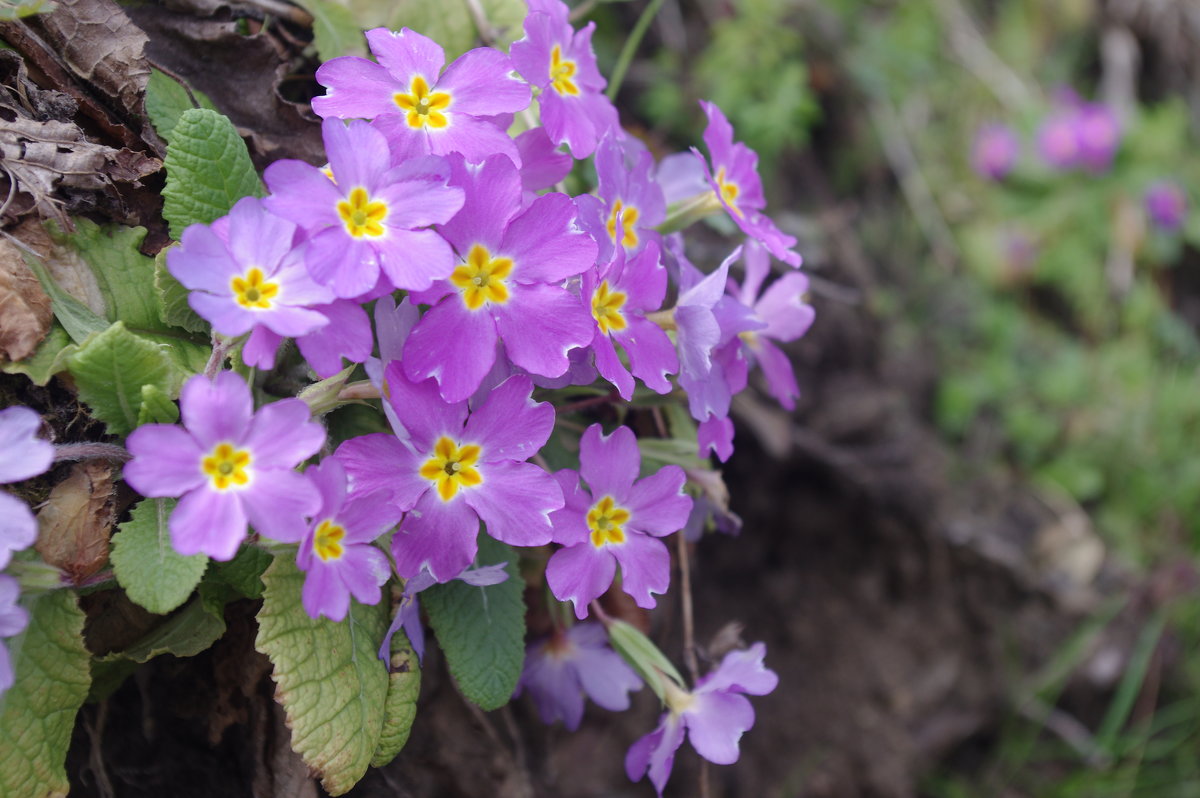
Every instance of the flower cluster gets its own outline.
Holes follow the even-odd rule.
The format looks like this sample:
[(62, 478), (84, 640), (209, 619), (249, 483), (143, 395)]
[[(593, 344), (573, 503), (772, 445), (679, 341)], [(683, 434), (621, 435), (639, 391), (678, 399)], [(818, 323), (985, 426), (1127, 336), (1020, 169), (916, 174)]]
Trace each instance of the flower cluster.
[[(326, 431), (304, 401), (287, 397), (255, 408), (252, 387), (233, 370), (191, 377), (180, 394), (182, 425), (146, 424), (128, 436), (127, 483), (147, 497), (180, 497), (168, 524), (176, 550), (228, 561), (248, 539), (293, 544), (305, 581), (301, 602), (310, 616), (342, 620), (354, 601), (377, 604), (394, 577), (400, 604), (379, 653), (386, 660), (392, 636), (402, 628), (420, 656), (425, 645), (417, 594), (439, 583), (495, 584), (508, 576), (497, 566), (475, 568), (479, 533), (520, 548), (556, 546), (546, 562), (545, 581), (556, 600), (571, 603), (578, 618), (615, 585), (646, 609), (669, 587), (672, 560), (662, 537), (700, 526), (693, 497), (711, 491), (678, 465), (647, 467), (633, 429), (602, 415), (592, 426), (559, 424), (556, 389), (609, 382), (592, 396), (637, 400), (640, 385), (655, 395), (686, 391), (698, 453), (732, 454), (731, 397), (746, 387), (751, 366), (761, 365), (767, 390), (789, 409), (800, 391), (780, 344), (803, 336), (813, 317), (795, 243), (768, 216), (756, 158), (716, 106), (705, 103), (707, 157), (693, 149), (660, 162), (621, 127), (590, 48), (591, 26), (576, 32), (560, 0), (531, 0), (523, 34), (507, 53), (486, 46), (447, 63), (439, 44), (415, 31), (369, 30), (370, 58), (335, 57), (316, 72), (326, 92), (312, 103), (322, 122), (327, 166), (280, 160), (265, 170), (266, 198), (244, 198), (216, 223), (189, 226), (167, 258), (169, 271), (190, 291), (189, 304), (251, 366), (270, 370), (289, 337), (317, 376), (330, 379), (349, 364), (363, 364), (368, 384), (392, 430), (327, 441)], [(624, 709), (641, 680), (607, 644), (603, 627), (563, 620), (546, 643), (532, 646), (520, 687), (534, 696), (544, 718), (578, 726), (585, 694), (609, 709)], [(714, 273), (706, 275), (688, 260), (679, 230), (708, 213), (726, 213), (746, 239)], [(580, 467), (549, 471), (541, 451), (556, 433), (578, 446)], [(577, 160), (594, 156), (595, 192), (571, 197), (559, 184)], [(515, 116), (532, 125), (535, 95), (541, 125), (509, 135)], [(734, 688), (701, 684), (696, 696), (723, 696)], [(773, 258), (783, 274), (770, 282)]]

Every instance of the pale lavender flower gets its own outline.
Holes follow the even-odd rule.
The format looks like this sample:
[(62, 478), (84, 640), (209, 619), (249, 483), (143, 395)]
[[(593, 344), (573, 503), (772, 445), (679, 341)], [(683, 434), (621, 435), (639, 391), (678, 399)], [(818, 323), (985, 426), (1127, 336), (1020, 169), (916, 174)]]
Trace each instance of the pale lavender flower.
[(715, 764), (732, 764), (739, 759), (739, 738), (755, 724), (754, 709), (744, 695), (767, 695), (779, 684), (777, 674), (764, 667), (765, 645), (760, 642), (745, 650), (736, 650), (727, 654), (716, 669), (700, 679), (692, 692), (685, 692), (669, 680), (665, 680), (667, 712), (662, 715), (658, 726), (654, 731), (638, 740), (628, 751), (625, 762), (627, 776), (635, 782), (647, 775), (660, 797), (672, 770), (675, 754), (687, 735), (699, 755)]
[(1017, 160), (1020, 149), (1020, 142), (1013, 130), (1007, 125), (994, 123), (985, 125), (977, 131), (972, 147), (971, 164), (977, 174), (990, 180), (1002, 180), (1011, 171)]
[[(580, 443), (580, 472), (564, 470), (555, 473), (567, 504), (551, 516), (554, 541), (565, 546), (552, 555), (546, 567), (546, 582), (558, 600), (573, 602), (576, 616), (581, 619), (588, 615), (588, 603), (603, 594), (613, 583), (618, 563), (621, 567), (621, 587), (641, 607), (649, 609), (657, 604), (652, 594), (666, 592), (670, 579), (670, 554), (660, 539), (684, 527), (692, 507), (692, 499), (681, 492), (686, 478), (681, 467), (670, 465), (638, 481), (641, 458), (634, 433), (627, 427), (620, 427), (606, 437), (598, 423), (586, 429)], [(581, 477), (588, 484), (586, 491), (580, 484)]]
[(599, 624), (587, 622), (577, 624), (566, 630), (557, 629), (551, 637), (528, 645), (524, 666), (514, 697), (528, 690), (544, 723), (550, 724), (561, 719), (568, 730), (577, 730), (583, 717), (585, 695), (602, 708), (621, 712), (630, 706), (629, 692), (641, 689), (642, 681), (638, 676), (610, 646), (604, 628)]
[(124, 468), (125, 479), (135, 490), (147, 497), (182, 497), (168, 521), (173, 546), (181, 555), (204, 553), (218, 560), (231, 560), (246, 535), (248, 522), (261, 534), (279, 540), (295, 540), (304, 533), (306, 518), (318, 510), (320, 500), (308, 479), (293, 469), (318, 451), (325, 438), (324, 428), (310, 420), (308, 405), (297, 399), (283, 399), (254, 411), (250, 389), (238, 374), (225, 370), (210, 382), (203, 374), (192, 377), (182, 388), (180, 401), (183, 426), (155, 424), (141, 426), (130, 435), (126, 445), (134, 457)]
[(334, 621), (342, 621), (348, 611), (351, 594), (362, 604), (377, 604), (381, 597), (381, 587), (389, 577), (391, 569), (386, 553), (370, 544), (399, 521), (403, 513), (390, 504), (385, 492), (347, 494), (347, 477), (342, 464), (335, 458), (326, 458), (321, 464), (306, 471), (320, 498), (320, 505), (306, 534), (300, 542), (296, 564), (306, 574), (301, 603), (312, 618), (324, 616)]
[[(0, 639), (12, 637), (22, 632), (28, 624), (28, 613), (16, 603), (19, 596), (19, 585), (15, 579), (7, 575), (0, 574)], [(14, 672), (7, 648), (0, 641), (0, 698), (14, 682)]]
[(577, 199), (580, 209), (580, 222), (599, 244), (599, 260), (604, 263), (612, 259), (614, 246), (620, 245), (630, 256), (640, 251), (650, 242), (661, 243), (661, 238), (655, 228), (665, 220), (666, 212), (663, 190), (653, 177), (654, 159), (650, 152), (636, 140), (612, 130), (601, 142), (596, 152), (595, 161), (598, 182), (596, 195), (584, 195)]
[[(37, 413), (27, 407), (15, 406), (0, 411), (0, 484), (26, 480), (45, 472), (54, 460), (54, 446), (36, 436), (42, 420)], [(36, 519), (26, 503), (7, 493), (0, 492), (0, 571), (10, 563), (12, 552), (24, 550), (35, 542), (37, 535)]]
[(1120, 124), (1114, 111), (1104, 103), (1084, 103), (1076, 110), (1075, 125), (1081, 163), (1093, 172), (1101, 172), (1109, 168), (1120, 144), (1121, 134)]
[(566, 143), (574, 158), (581, 159), (591, 155), (601, 137), (610, 129), (619, 125), (616, 109), (604, 94), (606, 82), (599, 72), (591, 43), (595, 22), (576, 32), (568, 20), (569, 8), (559, 0), (529, 0), (530, 12), (524, 22), (525, 36), (510, 46), (513, 65), (530, 84), (541, 90), (538, 99), (542, 123), (554, 144)]
[(1152, 222), (1161, 229), (1171, 232), (1177, 231), (1182, 225), (1187, 216), (1188, 208), (1187, 195), (1179, 185), (1173, 181), (1164, 180), (1153, 183), (1146, 192), (1144, 199), (1147, 213)]

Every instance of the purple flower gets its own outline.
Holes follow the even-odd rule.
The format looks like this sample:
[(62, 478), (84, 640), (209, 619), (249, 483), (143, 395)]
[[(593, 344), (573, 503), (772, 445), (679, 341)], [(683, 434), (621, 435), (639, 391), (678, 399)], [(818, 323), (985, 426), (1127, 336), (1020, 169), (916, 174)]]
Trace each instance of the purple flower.
[(141, 426), (130, 435), (126, 445), (134, 457), (124, 468), (125, 480), (138, 492), (147, 497), (182, 497), (168, 521), (173, 546), (181, 555), (204, 553), (218, 560), (231, 560), (245, 536), (249, 522), (259, 533), (283, 542), (298, 540), (320, 501), (309, 480), (293, 469), (320, 449), (325, 437), (323, 427), (311, 421), (308, 407), (298, 399), (282, 399), (254, 412), (250, 389), (238, 374), (226, 370), (210, 382), (202, 375), (193, 376), (183, 387), (180, 401), (183, 426), (156, 424)]
[(182, 233), (181, 246), (168, 252), (168, 269), (189, 291), (188, 304), (219, 333), (226, 336), (239, 336), (251, 330), (266, 330), (278, 337), (299, 337), (328, 324), (327, 317), (310, 308), (334, 299), (329, 290), (313, 282), (305, 266), (304, 249), (293, 247), (297, 226), (269, 212), (258, 198), (247, 197), (238, 201), (228, 214), (210, 226), (193, 224)]
[[(0, 639), (15, 636), (24, 630), (29, 620), (27, 612), (17, 604), (19, 593), (19, 585), (15, 579), (7, 575), (0, 574)], [(4, 644), (0, 642), (0, 698), (14, 682), (14, 674), (8, 651)]]
[(1174, 181), (1162, 180), (1150, 185), (1145, 194), (1145, 205), (1148, 216), (1155, 225), (1168, 232), (1177, 231), (1182, 225), (1188, 213), (1188, 200), (1184, 190)]
[(1019, 155), (1020, 143), (1016, 135), (1009, 126), (995, 123), (982, 126), (977, 132), (972, 147), (971, 160), (972, 166), (976, 173), (985, 178), (993, 180), (1002, 180), (1012, 169)]
[(1101, 172), (1109, 168), (1120, 143), (1121, 133), (1119, 122), (1112, 109), (1101, 103), (1084, 103), (1076, 110), (1075, 126), (1080, 158), (1083, 165), (1094, 172)]
[[(42, 421), (37, 413), (27, 407), (15, 406), (0, 411), (0, 484), (26, 480), (45, 472), (54, 460), (54, 446), (36, 436)], [(12, 552), (24, 550), (35, 542), (38, 530), (36, 520), (26, 503), (7, 493), (0, 492), (0, 571), (10, 563)]]
[[(705, 162), (704, 167), (707, 180), (716, 197), (732, 219), (746, 235), (761, 242), (778, 259), (794, 267), (801, 266), (801, 256), (792, 250), (796, 243), (796, 239), (781, 232), (770, 218), (761, 212), (766, 202), (757, 168), (758, 156), (742, 142), (733, 142), (733, 128), (716, 104), (701, 101), (701, 105), (709, 119), (704, 138), (711, 160), (711, 167)], [(697, 151), (696, 157), (703, 159)]]
[(738, 743), (742, 734), (753, 726), (755, 719), (753, 707), (743, 694), (765, 695), (773, 691), (778, 683), (777, 674), (764, 667), (765, 645), (760, 642), (745, 650), (736, 650), (727, 654), (716, 669), (700, 679), (692, 693), (684, 692), (666, 679), (666, 700), (668, 711), (663, 714), (656, 729), (636, 742), (627, 753), (625, 763), (627, 776), (635, 782), (647, 774), (660, 797), (672, 770), (675, 753), (687, 735), (697, 753), (714, 764), (732, 764), (739, 759)]
[[(424, 647), (424, 629), (420, 619), (419, 593), (435, 585), (437, 581), (428, 569), (423, 569), (419, 574), (407, 580), (394, 618), (383, 640), (378, 653), (379, 658), (385, 662), (390, 662), (391, 641), (395, 633), (403, 628), (419, 663), (423, 661)], [(466, 570), (453, 578), (474, 586), (483, 587), (501, 583), (507, 580), (509, 574), (504, 570), (507, 563), (500, 563)]]
[(790, 361), (774, 342), (791, 342), (804, 335), (814, 320), (814, 309), (804, 300), (808, 290), (808, 277), (800, 272), (788, 272), (775, 281), (760, 295), (761, 286), (770, 269), (769, 254), (755, 242), (750, 242), (744, 251), (745, 278), (740, 290), (734, 290), (733, 295), (753, 313), (754, 318), (766, 324), (762, 329), (740, 331), (737, 337), (748, 360), (755, 361), (760, 365), (767, 380), (769, 392), (788, 410), (793, 410), (799, 391)]
[(413, 296), (413, 301), (433, 306), (417, 324), (406, 342), (403, 361), (407, 375), (415, 381), (435, 377), (444, 400), (456, 403), (476, 392), (497, 359), (497, 342), (502, 340), (508, 360), (531, 374), (549, 377), (562, 375), (570, 364), (567, 352), (590, 343), (594, 326), (579, 298), (564, 288), (563, 281), (593, 266), (597, 250), (595, 242), (576, 225), (576, 206), (569, 196), (555, 193), (541, 196), (523, 208), (521, 183), (516, 167), (504, 156), (492, 156), (480, 167), (469, 166), (458, 156), (452, 157), (453, 185), (462, 187), (467, 197), (461, 212), (439, 230), (458, 252), (459, 263), (447, 279)]
[(301, 541), (297, 556), (297, 566), (307, 574), (302, 594), (302, 603), (307, 613), (315, 619), (323, 615), (334, 621), (342, 621), (348, 611), (351, 594), (362, 604), (377, 604), (381, 597), (381, 587), (390, 576), (391, 566), (385, 553), (371, 543), (399, 521), (402, 513), (387, 501), (386, 492), (357, 493), (348, 498), (346, 473), (337, 458), (327, 458), (321, 464), (306, 471), (320, 498), (320, 505), (307, 532)]
[(312, 278), (342, 298), (354, 298), (375, 288), (382, 272), (395, 288), (414, 291), (426, 288), (435, 280), (447, 277), (454, 267), (453, 253), (445, 240), (427, 226), (448, 221), (462, 206), (462, 191), (445, 185), (450, 171), (443, 160), (436, 157), (414, 158), (392, 169), (388, 143), (382, 133), (358, 119), (347, 124), (338, 119), (327, 119), (321, 127), (330, 164), (328, 173), (298, 160), (277, 161), (267, 168), (264, 177), (273, 194), (263, 201), (269, 210), (300, 225), (310, 238), (306, 251), (306, 263)]
[[(590, 305), (596, 331), (591, 342), (597, 370), (618, 389), (621, 396), (627, 401), (632, 397), (635, 375), (653, 390), (661, 394), (669, 393), (673, 388), (667, 375), (679, 371), (679, 361), (670, 338), (659, 326), (645, 318), (646, 314), (660, 309), (666, 291), (667, 275), (661, 263), (659, 245), (652, 242), (639, 254), (627, 260), (624, 249), (619, 247), (614, 253), (614, 261), (601, 273), (585, 272), (582, 282), (582, 297)], [(625, 350), (629, 362), (628, 369), (617, 354), (616, 344)]]
[(550, 139), (544, 127), (538, 127), (526, 131), (517, 136), (516, 143), (520, 156), (520, 171), (522, 186), (525, 192), (535, 193), (552, 187), (564, 179), (571, 170), (575, 162), (569, 154), (557, 150), (555, 144)]
[(516, 546), (542, 546), (551, 539), (550, 513), (563, 505), (561, 491), (554, 479), (539, 467), (525, 462), (545, 444), (553, 428), (555, 413), (550, 404), (531, 401), (532, 385), (527, 377), (512, 377), (499, 385), (471, 412), (466, 401), (446, 404), (431, 381), (414, 383), (406, 377), (398, 361), (386, 367), (383, 392), (402, 428), (394, 435), (374, 434), (353, 438), (342, 445), (337, 453), (351, 477), (355, 492), (387, 491), (396, 507), (409, 513), (391, 542), (397, 573), (404, 578), (416, 577), (426, 567), (439, 583), (459, 575), (476, 557), (479, 522), (483, 520), (491, 537)]
[(578, 198), (581, 222), (600, 245), (599, 257), (603, 263), (612, 259), (614, 246), (619, 244), (631, 255), (637, 253), (650, 241), (660, 242), (661, 238), (655, 228), (665, 220), (666, 212), (663, 190), (653, 178), (654, 160), (649, 151), (633, 138), (621, 138), (614, 129), (600, 142), (595, 159), (598, 180), (597, 195), (586, 195)]
[(529, 0), (530, 12), (524, 22), (525, 37), (511, 45), (510, 50), (513, 64), (523, 77), (540, 90), (538, 98), (542, 123), (555, 145), (566, 143), (574, 158), (581, 159), (591, 155), (601, 137), (610, 129), (618, 126), (618, 115), (610, 100), (603, 94), (606, 84), (598, 69), (590, 40), (596, 24), (590, 23), (580, 31), (574, 31), (568, 19), (568, 7), (559, 0)]
[[(342, 369), (343, 357), (354, 363), (363, 363), (370, 355), (372, 346), (371, 325), (366, 313), (357, 301), (338, 299), (328, 304), (314, 306), (310, 309), (326, 318), (329, 322), (310, 333), (296, 337), (298, 348), (315, 373), (323, 379), (332, 376)], [(283, 338), (265, 327), (255, 327), (244, 346), (242, 356), (244, 363), (266, 369), (273, 368), (275, 355)]]
[(1051, 167), (1061, 170), (1070, 169), (1078, 165), (1080, 158), (1080, 150), (1076, 127), (1076, 112), (1072, 109), (1058, 110), (1046, 118), (1037, 132), (1037, 145), (1040, 156)]
[(444, 72), (445, 50), (431, 39), (406, 28), (397, 33), (379, 27), (365, 33), (372, 53), (380, 63), (350, 56), (331, 59), (317, 70), (316, 79), (327, 88), (327, 94), (312, 101), (313, 110), (322, 117), (375, 119), (393, 147), (395, 163), (419, 155), (458, 152), (475, 162), (497, 152), (518, 161), (517, 149), (505, 131), (487, 117), (519, 112), (530, 105), (530, 87), (514, 76), (508, 55), (491, 48), (474, 49), (457, 58)]
[[(580, 444), (581, 473), (566, 469), (554, 475), (563, 489), (566, 506), (553, 514), (554, 541), (565, 546), (552, 555), (546, 567), (546, 581), (557, 599), (573, 601), (577, 618), (587, 617), (589, 602), (601, 596), (612, 584), (617, 563), (621, 565), (623, 590), (643, 609), (656, 606), (652, 593), (664, 593), (669, 585), (670, 555), (659, 538), (683, 528), (693, 505), (689, 497), (681, 493), (686, 474), (677, 466), (667, 466), (645, 479), (636, 480), (642, 463), (635, 436), (628, 427), (620, 427), (606, 437), (597, 423), (586, 430)], [(587, 491), (580, 485), (580, 476), (588, 485)]]
[(607, 634), (601, 625), (589, 622), (577, 624), (566, 630), (557, 629), (551, 637), (528, 646), (523, 670), (514, 696), (528, 689), (544, 723), (549, 724), (561, 719), (568, 730), (577, 730), (582, 719), (585, 694), (600, 706), (613, 711), (622, 711), (630, 707), (629, 691), (641, 689), (641, 679), (608, 644)]

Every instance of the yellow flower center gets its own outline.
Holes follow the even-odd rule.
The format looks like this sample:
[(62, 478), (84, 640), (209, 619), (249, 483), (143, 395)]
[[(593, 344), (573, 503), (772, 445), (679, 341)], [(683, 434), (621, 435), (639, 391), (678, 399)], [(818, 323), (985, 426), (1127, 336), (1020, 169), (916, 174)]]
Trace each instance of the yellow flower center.
[(441, 436), (436, 442), (433, 455), (419, 470), (420, 476), (431, 481), (437, 489), (439, 497), (445, 502), (450, 501), (460, 488), (474, 487), (482, 484), (483, 478), (475, 466), (481, 454), (481, 447), (476, 444), (457, 444), (446, 436)]
[(626, 248), (633, 248), (637, 246), (639, 240), (635, 228), (640, 214), (636, 207), (623, 205), (622, 200), (615, 200), (606, 226), (610, 239), (617, 244), (617, 225), (621, 225), (623, 229), (623, 235), (620, 243)]
[(393, 100), (399, 108), (406, 112), (406, 122), (411, 128), (418, 129), (429, 127), (440, 129), (448, 126), (449, 120), (443, 112), (449, 108), (452, 98), (448, 92), (441, 91), (431, 92), (428, 82), (421, 76), (413, 76), (408, 95), (399, 91), (393, 95)]
[(388, 205), (380, 200), (372, 200), (363, 187), (356, 187), (351, 190), (348, 199), (339, 201), (337, 205), (337, 212), (344, 223), (349, 234), (355, 238), (383, 236), (385, 232), (382, 222), (388, 214)]
[(464, 303), (469, 310), (477, 310), (487, 302), (503, 304), (509, 299), (509, 292), (504, 281), (511, 273), (514, 267), (513, 259), (506, 257), (495, 257), (482, 245), (474, 244), (469, 251), (466, 261), (458, 266), (451, 274), (450, 281), (461, 290)]
[(575, 62), (563, 58), (560, 45), (555, 44), (551, 53), (550, 75), (552, 87), (561, 95), (568, 95), (575, 96), (579, 94), (579, 88), (572, 79), (578, 70)]
[(598, 549), (608, 544), (621, 544), (625, 542), (625, 535), (622, 525), (628, 522), (632, 514), (626, 509), (616, 505), (612, 497), (607, 495), (594, 504), (587, 514), (586, 521), (591, 530), (590, 537), (593, 546)]
[(229, 442), (222, 442), (215, 447), (210, 454), (202, 458), (201, 465), (203, 472), (211, 479), (213, 487), (220, 491), (247, 485), (250, 481), (251, 475), (250, 465), (252, 459), (249, 451), (236, 449)]
[(323, 561), (338, 560), (344, 555), (344, 548), (341, 542), (345, 535), (345, 529), (339, 525), (335, 524), (331, 519), (325, 519), (319, 525), (314, 533), (313, 552)]
[(721, 166), (716, 173), (715, 179), (718, 185), (721, 197), (739, 218), (743, 217), (743, 213), (737, 205), (736, 200), (740, 193), (740, 187), (735, 183), (727, 180), (725, 167)]
[(265, 281), (262, 270), (257, 267), (252, 267), (244, 275), (234, 276), (231, 280), (231, 288), (238, 304), (247, 309), (270, 309), (271, 301), (279, 292), (279, 287), (277, 283)]
[(597, 288), (593, 294), (591, 304), (593, 316), (603, 334), (608, 335), (612, 331), (622, 331), (629, 325), (620, 310), (626, 302), (627, 297), (625, 293), (612, 290), (605, 279)]

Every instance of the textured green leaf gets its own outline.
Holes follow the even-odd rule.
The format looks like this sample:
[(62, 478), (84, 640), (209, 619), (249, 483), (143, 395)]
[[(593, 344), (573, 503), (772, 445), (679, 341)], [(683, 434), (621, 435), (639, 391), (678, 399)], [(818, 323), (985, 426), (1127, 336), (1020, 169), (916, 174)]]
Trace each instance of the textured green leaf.
[(367, 45), (361, 26), (350, 9), (334, 0), (298, 0), (298, 4), (313, 15), (313, 42), (321, 61), (326, 61), (339, 56), (350, 55), (366, 57), (367, 53)]
[(305, 578), (288, 556), (279, 556), (262, 576), (265, 587), (256, 647), (271, 659), (277, 699), (284, 708), (292, 735), (292, 746), (322, 781), (323, 788), (334, 796), (344, 794), (363, 776), (379, 745), (389, 678), (386, 670), (376, 653), (388, 625), (385, 606), (364, 606), (352, 600), (349, 616), (341, 623), (310, 618), (301, 606), (301, 593)]
[(512, 548), (481, 533), (476, 565), (490, 565), (506, 561), (509, 577), (505, 582), (485, 587), (472, 586), (457, 580), (432, 587), (422, 594), (422, 602), (457, 685), (465, 696), (485, 710), (496, 709), (508, 702), (516, 686), (524, 658), (525, 608), (523, 598), (524, 583), (517, 570), (517, 554)]
[(182, 114), (196, 106), (216, 110), (210, 99), (202, 93), (192, 88), (190, 97), (187, 89), (178, 81), (157, 69), (152, 69), (145, 96), (145, 105), (146, 111), (159, 135), (165, 140), (170, 140), (172, 132)]
[(198, 596), (131, 646), (122, 651), (105, 656), (100, 660), (111, 662), (121, 659), (142, 663), (162, 654), (184, 657), (194, 656), (207, 649), (224, 634), (226, 628), (223, 611), (224, 601), (206, 601), (203, 596)]
[(142, 400), (138, 415), (138, 426), (151, 423), (176, 424), (179, 419), (179, 409), (171, 397), (156, 385), (142, 385)]
[(172, 237), (179, 239), (184, 229), (192, 223), (207, 224), (226, 214), (239, 199), (246, 196), (263, 196), (263, 188), (251, 161), (245, 144), (228, 118), (210, 109), (194, 108), (183, 112), (174, 128), (164, 164), (167, 171), (163, 213), (170, 225)]
[(53, 313), (73, 341), (78, 344), (83, 343), (89, 336), (107, 329), (108, 322), (66, 291), (59, 287), (39, 260), (27, 252), (22, 251), (24, 260), (37, 277), (50, 299)]
[(155, 259), (154, 283), (161, 315), (166, 323), (194, 333), (210, 334), (210, 324), (192, 310), (188, 302), (189, 290), (171, 275), (167, 268), (166, 260), (167, 254), (173, 247), (161, 250)]
[(264, 590), (262, 576), (272, 560), (272, 555), (258, 546), (244, 545), (233, 559), (227, 562), (214, 562), (216, 574), (242, 596), (253, 599), (261, 598)]
[(0, 699), (0, 785), (0, 795), (27, 798), (67, 795), (68, 786), (64, 765), (76, 714), (87, 695), (90, 683), (89, 656), (82, 639), (84, 617), (77, 605), (75, 594), (67, 590), (56, 590), (37, 597), (29, 604), (30, 622), (23, 634), (6, 641), (15, 675), (15, 683)]
[(92, 337), (68, 358), (68, 366), (77, 383), (80, 397), (91, 409), (95, 416), (106, 423), (111, 434), (125, 435), (137, 426), (142, 400), (142, 385), (155, 385), (163, 392), (173, 396), (177, 394), (185, 375), (161, 346), (150, 340), (127, 330), (122, 322), (117, 322), (101, 333)]
[(67, 357), (77, 348), (60, 322), (55, 321), (46, 337), (31, 356), (20, 361), (0, 363), (0, 370), (10, 374), (25, 374), (38, 386), (45, 386), (55, 374), (65, 370)]
[(164, 323), (154, 288), (154, 260), (142, 254), (138, 248), (146, 236), (146, 229), (141, 227), (102, 227), (85, 218), (75, 218), (76, 229), (74, 233), (53, 235), (58, 242), (74, 250), (92, 271), (106, 307), (109, 321), (122, 321), (129, 329), (151, 331), (169, 330), (169, 326)]
[(371, 762), (373, 767), (381, 767), (389, 763), (400, 752), (407, 741), (416, 715), (416, 706), (420, 690), (420, 672), (418, 660), (404, 632), (399, 630), (392, 638), (390, 653), (390, 669), (384, 719), (380, 741)]
[(131, 600), (153, 613), (165, 614), (179, 607), (190, 595), (203, 575), (209, 558), (202, 554), (182, 556), (171, 545), (168, 520), (177, 503), (175, 499), (151, 498), (143, 501), (133, 510), (129, 521), (121, 525), (112, 542), (111, 562), (118, 582)]

